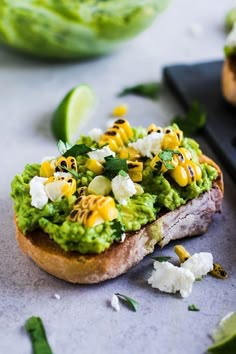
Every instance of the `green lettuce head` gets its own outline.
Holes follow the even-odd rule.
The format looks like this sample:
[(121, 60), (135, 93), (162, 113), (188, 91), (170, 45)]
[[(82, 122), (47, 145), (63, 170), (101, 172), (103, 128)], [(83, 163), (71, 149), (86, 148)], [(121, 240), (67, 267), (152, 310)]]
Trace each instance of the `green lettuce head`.
[(0, 42), (22, 51), (39, 57), (52, 58), (70, 58), (85, 57), (103, 54), (110, 51), (121, 42), (134, 36), (149, 26), (155, 18), (157, 14), (167, 6), (169, 0), (2, 0), (0, 3)]

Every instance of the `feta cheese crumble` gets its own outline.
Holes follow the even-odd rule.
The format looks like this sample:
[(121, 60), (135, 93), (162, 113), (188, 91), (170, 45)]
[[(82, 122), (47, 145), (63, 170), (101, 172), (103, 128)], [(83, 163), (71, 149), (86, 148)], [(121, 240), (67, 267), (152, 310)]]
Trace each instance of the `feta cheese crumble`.
[(154, 154), (155, 155), (159, 153), (161, 149), (161, 145), (164, 135), (165, 134), (161, 133), (154, 132), (150, 134), (143, 138), (138, 139), (136, 142), (130, 143), (127, 145), (132, 147), (138, 151), (143, 157), (147, 156), (148, 158), (152, 158)]
[(45, 187), (45, 191), (49, 199), (54, 202), (55, 201), (62, 197), (64, 194), (64, 187), (65, 189), (67, 184), (66, 180), (57, 180), (46, 184)]
[(119, 299), (118, 299), (117, 295), (113, 294), (112, 297), (111, 301), (111, 305), (116, 311), (120, 311)]
[(213, 257), (211, 253), (205, 252), (199, 252), (201, 253), (196, 253), (194, 254), (190, 257), (183, 263), (181, 265), (182, 268), (189, 270), (194, 274), (195, 279), (205, 275), (210, 271), (213, 270)]
[(115, 178), (113, 178), (111, 183), (112, 187), (112, 191), (116, 200), (121, 204), (123, 205), (127, 205), (127, 200), (136, 193), (136, 189), (134, 183), (128, 175), (126, 176), (117, 175)]
[(91, 159), (97, 160), (98, 162), (103, 163), (105, 162), (105, 157), (110, 156), (112, 155), (114, 158), (115, 154), (109, 147), (110, 146), (105, 146), (101, 149), (94, 150), (88, 153), (88, 155), (90, 158)]
[(35, 177), (32, 178), (29, 184), (30, 188), (31, 204), (33, 206), (39, 209), (43, 209), (43, 207), (47, 204), (48, 200), (48, 197), (45, 190), (45, 186), (44, 184), (46, 180), (47, 182), (47, 178), (35, 176)]
[(102, 129), (98, 128), (92, 128), (94, 129), (90, 130), (88, 134), (92, 139), (93, 140), (97, 142), (99, 142), (100, 139), (103, 133)]
[(59, 300), (61, 299), (60, 295), (57, 293), (56, 292), (53, 296), (54, 299)]
[(190, 270), (174, 266), (174, 265), (169, 262), (160, 262), (156, 261), (154, 264), (154, 268), (153, 272), (151, 276), (148, 280), (148, 283), (152, 285), (152, 287), (168, 293), (175, 293), (179, 290), (182, 297), (186, 297), (190, 295), (192, 291), (192, 286), (195, 280), (195, 278), (193, 274)]

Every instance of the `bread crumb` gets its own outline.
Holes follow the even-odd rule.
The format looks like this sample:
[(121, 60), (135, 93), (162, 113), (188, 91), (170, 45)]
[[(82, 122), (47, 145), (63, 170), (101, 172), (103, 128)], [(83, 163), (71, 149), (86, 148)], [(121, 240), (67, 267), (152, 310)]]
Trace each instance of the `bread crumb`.
[(111, 301), (111, 305), (115, 310), (116, 311), (120, 311), (119, 301), (118, 297), (114, 294), (113, 293)]

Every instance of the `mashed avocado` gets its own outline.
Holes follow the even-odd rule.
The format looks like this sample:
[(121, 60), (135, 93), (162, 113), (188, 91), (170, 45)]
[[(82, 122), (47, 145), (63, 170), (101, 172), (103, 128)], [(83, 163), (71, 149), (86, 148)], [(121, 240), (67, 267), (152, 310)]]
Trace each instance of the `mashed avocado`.
[[(145, 225), (155, 220), (159, 212), (173, 210), (184, 204), (189, 200), (195, 198), (212, 187), (212, 183), (217, 177), (217, 172), (215, 168), (205, 163), (200, 164), (198, 159), (201, 154), (198, 143), (192, 139), (182, 138), (177, 148), (162, 148), (161, 167), (159, 158), (152, 166), (152, 158), (140, 157), (131, 164), (111, 151), (115, 156), (108, 155), (108, 159), (102, 157), (103, 149), (89, 137), (83, 136), (77, 143), (94, 149), (97, 155), (97, 159), (90, 161), (90, 155), (79, 153), (75, 156), (63, 155), (47, 162), (43, 169), (41, 164), (27, 165), (21, 175), (16, 175), (11, 184), (11, 195), (14, 201), (14, 205), (18, 226), (24, 232), (41, 229), (65, 251), (77, 251), (82, 254), (91, 253), (100, 253), (108, 248), (115, 242), (121, 241), (123, 233), (140, 230)], [(96, 176), (103, 174), (109, 191), (104, 195), (88, 194), (87, 186)], [(170, 172), (180, 166), (184, 166), (187, 172), (193, 170), (190, 180), (182, 187), (177, 178)], [(147, 130), (140, 128), (131, 128), (127, 127), (128, 122), (120, 119), (118, 124), (123, 124), (131, 135), (130, 141), (141, 139), (147, 135)], [(177, 127), (167, 127), (163, 131), (169, 145), (175, 143), (181, 135)], [(36, 194), (47, 193), (47, 199), (43, 205), (35, 206), (33, 202), (32, 183), (36, 178)], [(112, 185), (118, 176), (119, 183), (118, 188), (113, 189)], [(135, 187), (132, 177), (139, 180)], [(130, 166), (135, 169), (128, 176)], [(117, 191), (123, 195), (119, 199), (116, 195)], [(58, 196), (58, 188), (64, 192)], [(55, 182), (53, 189), (48, 185)], [(142, 164), (141, 181), (140, 179), (140, 169)], [(60, 189), (61, 182), (65, 189)], [(124, 136), (125, 127), (121, 132)], [(46, 172), (50, 174), (45, 177)], [(64, 185), (68, 179), (68, 184)], [(172, 165), (175, 161), (176, 165)]]

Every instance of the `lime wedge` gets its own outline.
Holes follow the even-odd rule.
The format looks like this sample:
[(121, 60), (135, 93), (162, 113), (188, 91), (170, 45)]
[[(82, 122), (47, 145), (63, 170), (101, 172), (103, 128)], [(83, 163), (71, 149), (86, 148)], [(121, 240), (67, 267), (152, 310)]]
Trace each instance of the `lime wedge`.
[(94, 110), (97, 101), (96, 96), (93, 90), (88, 86), (83, 84), (77, 86), (68, 92), (59, 105), (54, 113), (52, 121), (52, 130), (55, 137), (65, 142), (74, 143), (78, 134), (78, 130), (81, 125), (91, 116)]
[(215, 343), (210, 347), (208, 348), (208, 352), (212, 353), (223, 354), (235, 354), (236, 352), (236, 312), (231, 312), (233, 313), (230, 313), (221, 320), (218, 326), (215, 330), (212, 335), (212, 337)]

